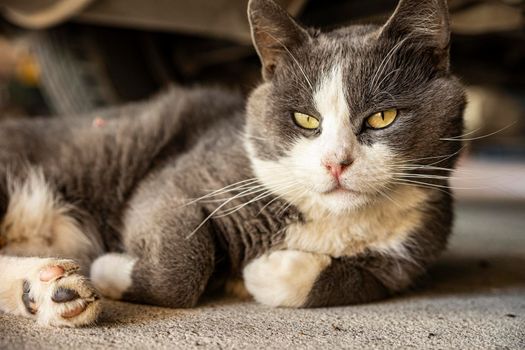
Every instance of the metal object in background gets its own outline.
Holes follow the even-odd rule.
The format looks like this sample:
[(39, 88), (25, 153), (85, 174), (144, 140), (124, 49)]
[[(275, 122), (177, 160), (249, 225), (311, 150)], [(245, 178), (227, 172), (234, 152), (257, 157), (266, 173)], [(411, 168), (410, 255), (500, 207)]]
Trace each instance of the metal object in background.
[[(156, 0), (152, 1), (134, 0), (0, 0), (0, 5), (6, 18), (13, 23), (25, 28), (38, 29), (48, 28), (57, 24), (70, 20), (87, 23), (150, 30), (197, 34), (236, 41), (242, 43), (250, 43), (249, 27), (246, 18), (246, 9), (248, 0)], [(307, 0), (278, 0), (292, 15), (297, 15)]]
[(0, 0), (0, 9), (2, 9), (2, 14), (11, 22), (19, 26), (30, 29), (44, 29), (62, 23), (80, 12), (95, 0), (5, 0)]

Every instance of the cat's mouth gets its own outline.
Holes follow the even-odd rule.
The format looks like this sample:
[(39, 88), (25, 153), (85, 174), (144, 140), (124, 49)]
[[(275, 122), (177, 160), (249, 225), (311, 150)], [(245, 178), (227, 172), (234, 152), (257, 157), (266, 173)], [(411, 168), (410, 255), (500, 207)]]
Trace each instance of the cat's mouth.
[(359, 191), (352, 189), (347, 188), (341, 185), (342, 184), (338, 184), (331, 189), (324, 192), (322, 193), (327, 195), (336, 194), (345, 194), (358, 195), (362, 195), (363, 193)]

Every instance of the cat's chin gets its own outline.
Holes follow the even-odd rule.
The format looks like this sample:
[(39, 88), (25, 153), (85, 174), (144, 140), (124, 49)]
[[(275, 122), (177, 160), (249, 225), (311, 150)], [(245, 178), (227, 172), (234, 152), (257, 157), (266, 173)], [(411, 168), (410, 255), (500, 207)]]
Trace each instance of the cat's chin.
[(370, 198), (364, 193), (357, 191), (340, 187), (338, 187), (331, 190), (320, 193), (316, 196), (316, 200), (320, 206), (322, 206), (326, 210), (334, 214), (341, 214), (347, 212), (354, 211), (365, 206), (370, 203)]

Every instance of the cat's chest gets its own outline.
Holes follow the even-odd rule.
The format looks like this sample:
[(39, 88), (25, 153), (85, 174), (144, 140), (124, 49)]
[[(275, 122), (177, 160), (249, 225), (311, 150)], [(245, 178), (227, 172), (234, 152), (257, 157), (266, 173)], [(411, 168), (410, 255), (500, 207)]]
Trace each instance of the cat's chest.
[(423, 198), (412, 198), (403, 206), (395, 206), (391, 204), (369, 208), (358, 212), (335, 215), (323, 215), (309, 214), (304, 222), (293, 224), (287, 227), (284, 240), (285, 249), (299, 250), (329, 255), (333, 257), (351, 256), (356, 255), (368, 249), (384, 251), (399, 251), (410, 234), (420, 227), (424, 219), (420, 205)]

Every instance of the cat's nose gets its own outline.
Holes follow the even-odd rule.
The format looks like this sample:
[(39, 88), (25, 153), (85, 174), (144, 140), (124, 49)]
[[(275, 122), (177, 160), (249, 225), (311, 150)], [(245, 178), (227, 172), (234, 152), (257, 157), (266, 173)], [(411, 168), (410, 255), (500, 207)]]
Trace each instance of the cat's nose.
[(353, 161), (352, 159), (345, 159), (345, 160), (337, 162), (325, 162), (324, 165), (327, 170), (336, 178), (339, 179), (341, 175), (346, 169), (352, 165)]

